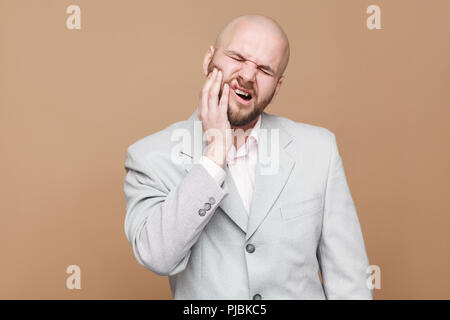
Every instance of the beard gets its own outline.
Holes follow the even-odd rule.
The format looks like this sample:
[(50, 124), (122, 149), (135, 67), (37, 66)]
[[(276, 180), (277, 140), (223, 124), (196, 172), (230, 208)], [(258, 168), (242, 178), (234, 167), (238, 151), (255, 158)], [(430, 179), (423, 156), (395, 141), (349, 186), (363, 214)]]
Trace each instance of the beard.
[[(234, 127), (240, 127), (245, 126), (256, 120), (260, 116), (267, 106), (272, 100), (275, 93), (275, 87), (270, 95), (258, 102), (257, 100), (258, 96), (253, 97), (253, 104), (250, 111), (245, 114), (241, 114), (241, 109), (236, 112), (230, 109), (230, 104), (228, 104), (227, 111), (227, 116), (231, 126)], [(212, 59), (208, 67), (208, 75), (216, 66), (212, 64)], [(219, 102), (222, 95), (223, 90), (221, 85), (219, 96)], [(231, 80), (223, 82), (228, 84), (231, 92), (232, 89), (230, 84)], [(249, 87), (241, 85), (238, 81), (240, 87), (244, 88)]]
[(240, 114), (240, 110), (233, 112), (229, 105), (227, 111), (227, 115), (231, 126), (236, 127), (240, 127), (245, 126), (256, 120), (262, 113), (267, 106), (271, 101), (274, 95), (275, 91), (274, 89), (270, 95), (270, 96), (260, 102), (256, 102), (254, 97), (254, 102), (251, 111), (246, 114)]

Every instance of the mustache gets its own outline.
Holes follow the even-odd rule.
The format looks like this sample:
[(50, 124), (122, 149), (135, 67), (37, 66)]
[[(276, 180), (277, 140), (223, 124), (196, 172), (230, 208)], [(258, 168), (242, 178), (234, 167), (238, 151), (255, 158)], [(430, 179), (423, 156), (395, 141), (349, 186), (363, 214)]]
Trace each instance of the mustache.
[[(239, 87), (247, 90), (250, 91), (252, 96), (254, 97), (258, 96), (257, 92), (256, 91), (253, 86), (253, 85), (248, 86), (243, 85), (237, 81)], [(225, 81), (221, 86), (219, 92), (219, 97), (223, 96), (222, 95), (223, 89), (223, 87), (225, 83), (229, 85), (230, 90), (233, 90), (232, 83), (231, 85), (232, 80), (228, 81)]]
[(254, 95), (256, 96), (257, 95), (256, 91), (254, 87), (254, 83), (252, 82), (241, 83), (237, 78), (236, 79), (232, 79), (228, 81), (224, 82), (224, 84), (227, 83), (231, 89), (232, 87), (232, 83), (230, 83), (234, 80), (236, 80), (237, 85), (241, 88), (249, 91)]
[(253, 92), (255, 92), (253, 85), (253, 83), (241, 84), (243, 83), (241, 83), (236, 79), (237, 82), (239, 87), (243, 88), (244, 89), (249, 90)]

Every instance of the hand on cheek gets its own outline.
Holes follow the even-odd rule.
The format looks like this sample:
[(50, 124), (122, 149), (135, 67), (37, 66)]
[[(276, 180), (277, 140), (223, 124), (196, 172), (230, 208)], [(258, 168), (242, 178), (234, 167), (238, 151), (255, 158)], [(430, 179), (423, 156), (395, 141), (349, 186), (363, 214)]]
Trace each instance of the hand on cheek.
[(224, 83), (221, 96), (219, 97), (220, 90), (222, 86), (222, 72), (214, 68), (214, 70), (208, 74), (207, 79), (201, 91), (199, 109), (198, 114), (199, 118), (202, 122), (203, 131), (205, 132), (208, 143), (207, 149), (205, 155), (221, 167), (225, 164), (226, 155), (231, 146), (232, 140), (230, 125), (227, 114), (229, 94), (229, 85)]

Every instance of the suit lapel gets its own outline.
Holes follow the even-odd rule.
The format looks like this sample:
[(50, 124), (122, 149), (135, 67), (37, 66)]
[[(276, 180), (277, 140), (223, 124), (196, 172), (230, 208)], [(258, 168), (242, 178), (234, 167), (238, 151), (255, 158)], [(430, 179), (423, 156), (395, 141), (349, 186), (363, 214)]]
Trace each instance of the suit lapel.
[(287, 153), (285, 149), (292, 140), (291, 136), (277, 123), (276, 117), (263, 112), (260, 134), (258, 144), (258, 160), (255, 177), (255, 182), (246, 237), (246, 241), (252, 236), (264, 219), (272, 207), (287, 182), (295, 164), (295, 160)]
[(206, 142), (203, 138), (203, 131), (201, 123), (197, 116), (197, 108), (193, 114), (189, 117), (188, 122), (189, 125), (183, 135), (183, 139), (187, 139), (181, 143), (181, 148), (179, 154), (181, 159), (180, 162), (188, 172), (196, 164), (197, 164), (207, 146)]
[[(263, 112), (261, 122), (261, 127), (259, 135), (258, 148), (258, 160), (256, 168), (255, 183), (250, 211), (250, 216), (246, 211), (242, 200), (227, 166), (225, 167), (226, 175), (223, 187), (228, 194), (224, 197), (219, 205), (222, 209), (246, 234), (246, 241), (252, 236), (264, 219), (272, 207), (287, 182), (295, 164), (295, 161), (285, 150), (293, 138), (277, 123), (277, 117), (264, 113)], [(191, 145), (187, 148), (183, 146), (180, 152), (184, 168), (188, 171), (197, 163), (206, 147), (206, 141), (202, 140), (203, 134), (201, 123), (198, 119), (196, 110), (189, 119), (191, 127), (187, 130), (192, 134), (190, 143), (184, 145)]]
[(228, 166), (225, 166), (226, 177), (224, 183), (224, 187), (228, 194), (221, 200), (220, 206), (225, 213), (241, 228), (243, 232), (247, 232), (248, 218), (248, 214), (245, 208), (238, 190), (235, 184), (230, 171), (229, 172)]

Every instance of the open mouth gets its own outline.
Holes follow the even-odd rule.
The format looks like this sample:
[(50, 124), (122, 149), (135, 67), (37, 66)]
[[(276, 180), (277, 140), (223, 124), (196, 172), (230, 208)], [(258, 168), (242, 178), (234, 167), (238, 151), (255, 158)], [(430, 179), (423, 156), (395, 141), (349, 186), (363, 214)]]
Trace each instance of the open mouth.
[(237, 102), (242, 105), (247, 106), (249, 106), (252, 102), (254, 97), (252, 95), (251, 91), (243, 88), (238, 87), (236, 84), (232, 86), (233, 93)]
[(236, 88), (235, 90), (234, 88), (234, 91), (236, 94), (237, 95), (241, 98), (246, 101), (250, 101), (252, 99), (252, 95), (250, 93), (240, 90)]

